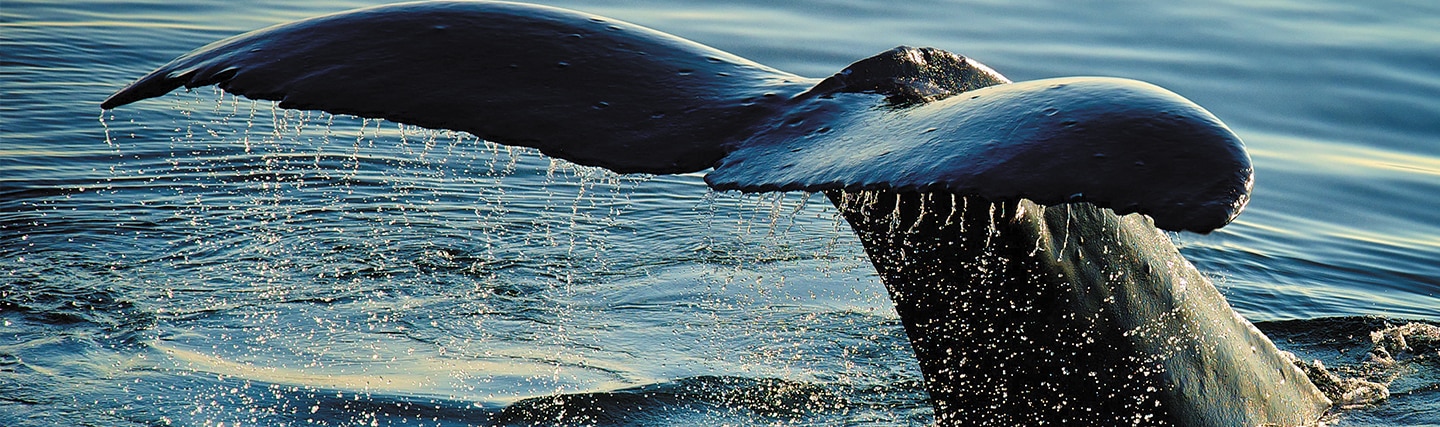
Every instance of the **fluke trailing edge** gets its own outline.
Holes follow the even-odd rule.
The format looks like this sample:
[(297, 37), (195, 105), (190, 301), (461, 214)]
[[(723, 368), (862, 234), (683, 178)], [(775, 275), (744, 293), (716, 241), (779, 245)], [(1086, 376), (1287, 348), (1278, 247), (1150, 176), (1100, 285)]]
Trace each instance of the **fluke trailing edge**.
[(705, 181), (717, 189), (824, 192), (849, 220), (889, 291), (920, 363), (941, 425), (1165, 425), (1208, 426), (1313, 424), (1330, 403), (1268, 339), (1236, 314), (1206, 278), (1185, 261), (1159, 228), (1207, 232), (1231, 222), (1247, 203), (1254, 173), (1241, 141), (1213, 115), (1182, 97), (1148, 83), (1112, 78), (1066, 78), (1015, 83), (967, 58), (931, 48), (900, 47), (858, 62), (825, 79), (804, 78), (654, 30), (574, 11), (516, 3), (446, 1), (388, 5), (302, 20), (232, 37), (184, 55), (124, 88), (101, 104), (107, 110), (184, 87), (212, 85), (245, 97), (279, 101), (280, 107), (318, 110), (468, 132), (492, 142), (536, 148), (554, 157), (624, 173), (687, 173), (712, 168)]

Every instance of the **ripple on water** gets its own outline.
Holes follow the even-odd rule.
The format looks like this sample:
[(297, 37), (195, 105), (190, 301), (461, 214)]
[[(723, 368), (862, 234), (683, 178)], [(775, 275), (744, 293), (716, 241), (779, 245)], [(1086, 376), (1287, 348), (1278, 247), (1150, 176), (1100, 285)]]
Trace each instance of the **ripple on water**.
[[(285, 112), (202, 89), (100, 115), (97, 104), (125, 82), (203, 43), (273, 23), (356, 7), (370, 2), (47, 2), (7, 0), (0, 9), (0, 87), (0, 339), (0, 425), (316, 424), (465, 425), (487, 419), (544, 425), (566, 414), (647, 425), (736, 424), (927, 425), (930, 421), (918, 373), (888, 301), (848, 229), (821, 200), (708, 194), (698, 176), (617, 178), (469, 139), (348, 118)], [(898, 44), (940, 47), (975, 58), (1018, 80), (1067, 75), (1112, 75), (1152, 81), (1195, 100), (1228, 122), (1250, 145), (1258, 169), (1255, 199), (1238, 223), (1207, 236), (1179, 235), (1187, 256), (1219, 279), (1230, 301), (1252, 318), (1286, 320), (1259, 324), (1284, 347), (1333, 369), (1364, 367), (1370, 334), (1407, 318), (1438, 320), (1436, 187), (1440, 101), (1435, 1), (1162, 3), (1133, 1), (1082, 7), (1056, 2), (791, 2), (726, 2), (559, 2), (692, 38), (786, 70), (819, 77)], [(1421, 361), (1392, 383), (1388, 402), (1345, 412), (1339, 426), (1440, 424), (1434, 363)]]

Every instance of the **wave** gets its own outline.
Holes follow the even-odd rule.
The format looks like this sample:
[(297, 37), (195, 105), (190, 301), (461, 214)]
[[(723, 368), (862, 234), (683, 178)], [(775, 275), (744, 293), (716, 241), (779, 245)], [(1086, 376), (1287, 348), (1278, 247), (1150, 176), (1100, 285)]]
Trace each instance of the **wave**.
[(1440, 421), (1440, 377), (1440, 322), (1366, 316), (1355, 316), (1263, 322), (1256, 323), (1281, 349), (1295, 353), (1297, 363), (1336, 405), (1332, 410), (1331, 426), (1432, 425)]

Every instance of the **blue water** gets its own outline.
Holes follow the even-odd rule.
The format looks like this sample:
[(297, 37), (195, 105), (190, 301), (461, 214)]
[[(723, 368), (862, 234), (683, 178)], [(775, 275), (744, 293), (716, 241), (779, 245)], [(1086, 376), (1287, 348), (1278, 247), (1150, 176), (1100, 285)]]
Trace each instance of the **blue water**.
[[(822, 197), (799, 194), (742, 195), (708, 193), (699, 176), (616, 176), (458, 135), (322, 114), (285, 111), (201, 88), (101, 114), (98, 101), (145, 72), (209, 41), (272, 24), (372, 4), (365, 1), (46, 2), (6, 0), (0, 11), (0, 425), (925, 425), (931, 418), (917, 367), (884, 290), (847, 227)], [(1440, 354), (1381, 370), (1366, 362), (1370, 331), (1414, 321), (1440, 322), (1440, 3), (1429, 1), (1062, 2), (851, 1), (547, 1), (652, 27), (799, 74), (821, 78), (856, 60), (900, 44), (939, 47), (976, 58), (1015, 80), (1077, 75), (1121, 76), (1158, 83), (1207, 107), (1247, 141), (1258, 172), (1253, 202), (1237, 222), (1210, 235), (1174, 234), (1185, 255), (1212, 277), (1234, 306), (1288, 350), (1346, 373), (1390, 382), (1390, 400), (1341, 411), (1336, 425), (1440, 425)]]

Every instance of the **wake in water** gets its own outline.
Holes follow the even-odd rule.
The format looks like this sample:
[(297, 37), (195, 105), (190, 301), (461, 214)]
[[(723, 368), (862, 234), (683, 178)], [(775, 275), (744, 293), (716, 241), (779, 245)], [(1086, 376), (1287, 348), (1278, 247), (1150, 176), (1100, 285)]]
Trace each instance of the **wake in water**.
[(1426, 322), (1408, 322), (1368, 317), (1356, 317), (1270, 322), (1257, 325), (1279, 344), (1297, 355), (1295, 362), (1338, 407), (1325, 421), (1334, 426), (1366, 425), (1422, 425), (1435, 423), (1440, 416), (1433, 404), (1440, 396), (1440, 325)]

